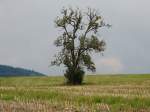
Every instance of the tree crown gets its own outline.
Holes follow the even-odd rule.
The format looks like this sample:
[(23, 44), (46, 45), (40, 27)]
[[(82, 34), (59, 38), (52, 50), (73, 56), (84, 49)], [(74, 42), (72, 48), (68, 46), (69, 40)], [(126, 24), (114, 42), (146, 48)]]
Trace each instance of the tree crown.
[(109, 24), (105, 24), (103, 18), (98, 14), (96, 10), (88, 8), (87, 12), (82, 12), (82, 11), (78, 9), (74, 10), (71, 8), (67, 9), (63, 9), (61, 13), (62, 15), (55, 20), (56, 27), (61, 28), (62, 32), (63, 31), (62, 35), (61, 35), (56, 39), (54, 43), (57, 47), (61, 47), (61, 51), (56, 55), (55, 56), (55, 60), (50, 64), (54, 65), (58, 65), (63, 64), (69, 69), (75, 69), (82, 68), (83, 66), (87, 67), (88, 70), (95, 71), (95, 66), (94, 62), (93, 62), (90, 54), (94, 51), (97, 53), (102, 53), (105, 49), (105, 45), (106, 45), (105, 41), (99, 38), (97, 34), (100, 28), (105, 26), (110, 27), (110, 25)]

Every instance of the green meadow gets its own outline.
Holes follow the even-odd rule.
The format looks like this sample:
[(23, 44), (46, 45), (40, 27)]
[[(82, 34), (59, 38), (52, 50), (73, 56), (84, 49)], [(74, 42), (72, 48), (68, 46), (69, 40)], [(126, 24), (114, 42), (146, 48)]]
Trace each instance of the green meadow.
[(0, 77), (0, 112), (150, 112), (150, 74), (140, 74), (138, 75), (90, 75), (85, 77), (83, 85), (75, 85), (77, 86), (69, 85), (65, 85), (65, 81), (64, 77), (59, 76), (41, 77)]

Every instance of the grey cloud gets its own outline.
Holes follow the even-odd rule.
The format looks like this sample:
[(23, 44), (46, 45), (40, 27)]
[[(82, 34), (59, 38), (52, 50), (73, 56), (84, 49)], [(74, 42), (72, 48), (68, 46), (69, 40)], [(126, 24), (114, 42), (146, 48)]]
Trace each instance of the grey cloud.
[[(111, 29), (101, 29), (100, 34), (107, 42), (107, 49), (105, 53), (104, 52), (104, 57), (115, 58), (113, 57), (118, 57), (123, 67), (120, 72), (125, 73), (149, 73), (150, 71), (149, 66), (150, 68), (150, 51), (149, 53), (150, 43), (149, 45), (150, 37), (149, 39), (150, 33), (149, 31), (150, 27), (150, 9), (149, 7), (150, 1), (146, 0), (118, 0), (114, 1), (106, 0), (45, 0), (0, 0), (0, 64), (8, 64), (21, 67), (30, 68), (49, 74), (63, 74), (64, 66), (60, 69), (56, 67), (48, 67), (53, 56), (58, 50), (52, 45), (54, 40), (58, 34), (59, 30), (54, 27), (54, 19), (60, 14), (60, 10), (64, 7), (78, 7), (82, 9), (86, 9), (86, 7), (91, 7), (99, 10), (102, 15), (107, 22), (113, 25)], [(97, 73), (102, 73), (108, 70), (108, 68), (103, 66), (97, 66)], [(102, 58), (104, 58), (96, 54), (93, 58), (96, 61)]]

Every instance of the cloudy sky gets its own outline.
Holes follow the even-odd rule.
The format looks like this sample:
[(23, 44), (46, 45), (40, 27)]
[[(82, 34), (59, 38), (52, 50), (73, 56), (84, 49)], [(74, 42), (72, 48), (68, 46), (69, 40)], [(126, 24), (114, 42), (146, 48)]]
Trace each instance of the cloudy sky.
[(53, 45), (53, 41), (55, 40), (58, 35), (59, 30), (54, 27), (54, 21), (56, 17), (60, 14), (60, 10), (64, 7), (78, 7), (83, 10), (89, 7), (93, 8), (98, 9), (101, 15), (102, 15), (106, 22), (112, 25), (112, 29), (103, 29), (103, 31), (100, 31), (100, 35), (106, 40), (107, 44), (107, 48), (103, 56), (98, 54), (93, 56), (94, 61), (95, 60), (97, 68), (97, 73), (150, 73), (150, 50), (149, 52), (150, 44), (150, 1), (148, 0), (90, 0), (0, 0), (0, 64), (11, 65), (18, 67), (22, 67), (32, 69), (51, 75), (59, 74), (63, 74), (63, 68), (53, 67), (49, 67), (50, 62), (54, 54), (57, 53), (56, 47)]

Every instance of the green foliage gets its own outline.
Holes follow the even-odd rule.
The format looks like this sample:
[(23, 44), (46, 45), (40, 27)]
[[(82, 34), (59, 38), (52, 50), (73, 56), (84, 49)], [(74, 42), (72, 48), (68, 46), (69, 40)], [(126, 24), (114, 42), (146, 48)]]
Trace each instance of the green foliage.
[[(93, 71), (93, 73), (96, 69), (94, 62), (93, 62), (90, 54), (94, 51), (97, 53), (102, 53), (105, 49), (105, 45), (106, 45), (105, 41), (99, 38), (97, 34), (100, 28), (106, 26), (110, 26), (106, 24), (105, 24), (102, 17), (94, 10), (89, 8), (87, 11), (88, 12), (82, 12), (82, 11), (78, 9), (74, 10), (70, 8), (68, 9), (63, 9), (61, 13), (62, 15), (55, 20), (55, 23), (57, 28), (61, 28), (62, 32), (61, 36), (60, 36), (56, 39), (54, 43), (56, 46), (57, 47), (61, 47), (62, 50), (55, 56), (55, 60), (50, 64), (55, 65), (59, 65), (64, 64), (67, 68), (67, 72), (66, 70), (65, 76), (72, 84), (74, 84), (74, 82), (71, 82), (77, 79), (83, 79), (83, 70), (80, 69), (84, 67), (85, 67), (89, 70)], [(80, 84), (81, 84), (82, 81), (76, 81)], [(74, 78), (76, 79), (71, 79)]]
[(68, 84), (72, 84), (76, 85), (77, 84), (81, 84), (83, 80), (84, 75), (84, 71), (80, 68), (79, 68), (75, 70), (72, 68), (70, 68), (66, 70), (66, 74), (64, 76), (66, 77), (67, 81)]

